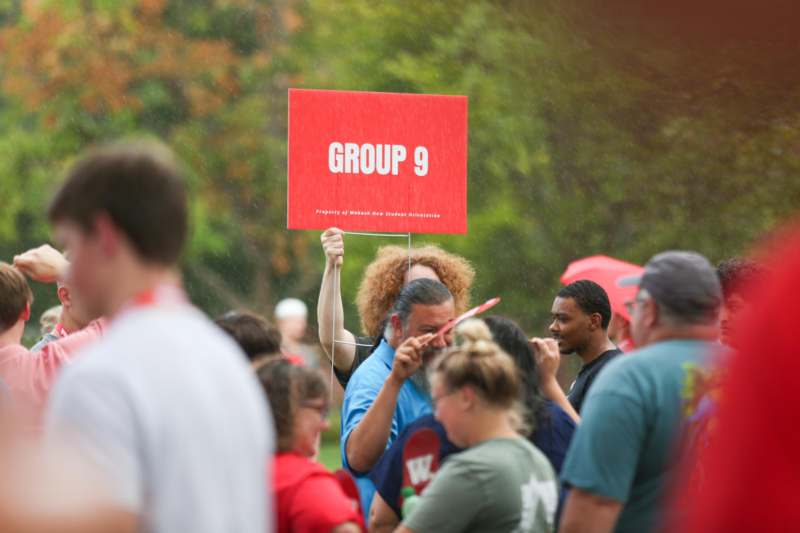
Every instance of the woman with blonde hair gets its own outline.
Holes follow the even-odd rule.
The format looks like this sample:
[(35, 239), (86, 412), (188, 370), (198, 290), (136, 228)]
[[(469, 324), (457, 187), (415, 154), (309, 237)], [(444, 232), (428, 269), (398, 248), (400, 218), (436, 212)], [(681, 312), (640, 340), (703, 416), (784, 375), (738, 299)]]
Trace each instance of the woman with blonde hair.
[(520, 379), (515, 363), (493, 340), (489, 328), (481, 320), (469, 320), (457, 328), (455, 344), (433, 363), (432, 390), (436, 418), (441, 421), (450, 440), (465, 451), (450, 456), (425, 490), (410, 515), (405, 517), (397, 531), (405, 533), (434, 531), (441, 532), (552, 532), (558, 496), (554, 472), (547, 458), (518, 432), (523, 429), (519, 403)]
[(333, 358), (336, 377), (344, 388), (355, 369), (366, 359), (380, 340), (383, 332), (383, 322), (403, 286), (416, 279), (429, 278), (442, 282), (453, 295), (456, 313), (460, 314), (468, 308), (470, 291), (475, 271), (466, 259), (447, 252), (436, 246), (428, 245), (409, 250), (399, 246), (384, 246), (379, 249), (374, 260), (366, 269), (359, 288), (356, 300), (364, 336), (356, 336), (345, 328), (340, 286), (336, 269), (341, 267), (344, 257), (344, 232), (336, 228), (331, 228), (322, 233), (321, 240), (326, 261), (317, 309), (319, 340), (328, 358)]

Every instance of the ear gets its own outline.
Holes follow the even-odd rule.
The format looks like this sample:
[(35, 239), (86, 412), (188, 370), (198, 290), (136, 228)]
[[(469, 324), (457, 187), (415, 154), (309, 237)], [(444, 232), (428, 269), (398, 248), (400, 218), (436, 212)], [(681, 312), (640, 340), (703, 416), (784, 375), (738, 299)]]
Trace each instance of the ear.
[(390, 318), (392, 329), (392, 334), (391, 344), (397, 346), (403, 338), (404, 336), (402, 320), (400, 318), (397, 314), (393, 314)]
[(590, 321), (590, 331), (594, 331), (602, 328), (602, 315), (596, 312), (589, 315)]
[(477, 396), (473, 388), (468, 386), (463, 386), (457, 391), (456, 395), (458, 404), (462, 409), (467, 410), (473, 407), (477, 400)]
[(28, 302), (25, 307), (20, 316), (20, 319), (24, 322), (26, 322), (30, 320), (31, 312), (31, 304), (32, 303)]
[(71, 307), (71, 297), (69, 289), (65, 286), (62, 285), (57, 288), (57, 294), (60, 301), (63, 307), (67, 308)]
[(122, 236), (109, 214), (102, 212), (95, 216), (93, 227), (94, 236), (100, 245), (100, 249), (105, 256), (110, 257), (116, 255), (122, 243)]

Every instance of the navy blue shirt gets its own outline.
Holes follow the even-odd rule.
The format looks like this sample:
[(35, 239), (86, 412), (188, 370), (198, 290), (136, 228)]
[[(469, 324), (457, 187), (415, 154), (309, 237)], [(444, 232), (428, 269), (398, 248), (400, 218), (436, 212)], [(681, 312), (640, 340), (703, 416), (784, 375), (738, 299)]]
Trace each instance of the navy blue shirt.
[(529, 439), (536, 447), (540, 449), (549, 460), (557, 475), (560, 473), (572, 436), (576, 429), (576, 423), (561, 407), (549, 400), (545, 400), (545, 406), (549, 416), (537, 422), (537, 428)]
[[(440, 438), (440, 464), (449, 455), (463, 451), (448, 439), (444, 427), (431, 415), (426, 415), (406, 427), (399, 435), (392, 446), (385, 452), (370, 474), (370, 478), (374, 483), (376, 490), (397, 516), (402, 516), (399, 502), (403, 479), (403, 449), (406, 442), (415, 431), (425, 428), (433, 429)], [(558, 476), (571, 438), (576, 426), (574, 421), (558, 405), (546, 400), (546, 407), (549, 416), (541, 422), (541, 426), (528, 439), (543, 452), (552, 465)]]
[(605, 365), (618, 356), (624, 353), (620, 350), (616, 348), (602, 353), (595, 359), (589, 363), (582, 366), (576, 378), (567, 394), (567, 398), (577, 412), (581, 413), (583, 403), (594, 381), (603, 369)]

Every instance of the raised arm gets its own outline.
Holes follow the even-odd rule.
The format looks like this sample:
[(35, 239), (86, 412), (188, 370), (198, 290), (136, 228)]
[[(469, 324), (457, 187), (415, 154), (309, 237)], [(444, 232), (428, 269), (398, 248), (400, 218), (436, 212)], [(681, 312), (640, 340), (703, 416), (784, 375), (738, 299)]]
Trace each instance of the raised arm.
[(69, 265), (69, 263), (63, 255), (57, 250), (47, 244), (31, 249), (21, 254), (14, 257), (13, 265), (33, 280), (45, 283), (54, 283), (58, 281), (64, 281)]
[(543, 395), (563, 409), (576, 423), (580, 423), (580, 417), (564, 393), (556, 378), (556, 374), (560, 365), (560, 352), (556, 341), (552, 339), (532, 338), (530, 344), (533, 350), (540, 376), (540, 389)]
[[(3, 375), (10, 376), (10, 384), (18, 397), (27, 399), (38, 414), (43, 408), (49, 392), (58, 372), (62, 366), (72, 360), (75, 354), (101, 336), (106, 328), (106, 319), (100, 318), (91, 322), (83, 329), (46, 345), (38, 352), (7, 359), (0, 365), (0, 371)], [(33, 280), (48, 283), (64, 280), (69, 263), (60, 252), (48, 245), (43, 245), (16, 256), (13, 264)]]
[(350, 468), (358, 472), (367, 472), (372, 469), (385, 450), (390, 438), (393, 417), (399, 393), (405, 381), (418, 370), (422, 363), (422, 347), (434, 334), (427, 334), (422, 336), (409, 338), (398, 347), (395, 354), (391, 373), (384, 383), (374, 401), (365, 414), (347, 438), (346, 447), (347, 462)]
[[(332, 356), (335, 367), (344, 372), (349, 372), (352, 367), (356, 351), (354, 335), (344, 328), (343, 309), (341, 295), (341, 285), (339, 276), (344, 254), (343, 231), (336, 228), (330, 228), (321, 234), (322, 247), (326, 257), (326, 261), (317, 308), (318, 331), (320, 343), (329, 360)], [(345, 343), (335, 343), (333, 356), (331, 350), (334, 339)], [(335, 313), (333, 308), (335, 304)]]

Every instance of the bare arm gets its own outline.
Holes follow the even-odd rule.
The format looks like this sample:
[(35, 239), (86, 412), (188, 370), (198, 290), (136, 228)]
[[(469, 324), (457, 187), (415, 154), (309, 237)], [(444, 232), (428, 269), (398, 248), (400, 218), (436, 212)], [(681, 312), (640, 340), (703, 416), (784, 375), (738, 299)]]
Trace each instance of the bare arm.
[[(42, 436), (24, 433), (25, 422), (2, 413), (0, 417), (0, 470), (3, 474), (4, 483), (0, 486), (0, 530), (4, 533), (135, 533), (138, 529), (138, 516), (106, 498), (108, 484), (97, 473), (94, 466), (87, 462), (68, 445), (59, 442), (56, 446), (46, 446), (38, 439)], [(43, 487), (47, 487), (47, 497), (43, 500), (29, 497)]]
[(396, 533), (416, 533), (415, 531), (407, 527), (402, 524), (401, 524), (393, 531)]
[(64, 280), (69, 267), (69, 263), (62, 254), (49, 245), (45, 244), (15, 256), (13, 262), (17, 268), (33, 280), (45, 283), (53, 283)]
[(113, 509), (86, 509), (82, 511), (60, 515), (43, 516), (27, 515), (18, 511), (0, 511), (0, 530), (9, 533), (106, 533), (112, 531), (116, 533), (135, 533), (138, 529), (138, 521), (136, 516), (126, 511)]
[(565, 411), (576, 423), (580, 423), (580, 417), (564, 393), (556, 378), (556, 374), (560, 365), (560, 352), (556, 341), (552, 339), (532, 338), (530, 343), (533, 350), (540, 376), (540, 390), (545, 397), (555, 403)]
[[(325, 353), (329, 359), (333, 357), (335, 367), (342, 371), (349, 371), (352, 367), (356, 351), (354, 335), (344, 328), (343, 311), (339, 276), (344, 255), (343, 232), (336, 228), (330, 228), (321, 234), (321, 240), (326, 259), (326, 264), (322, 280), (318, 302), (317, 313), (319, 340)], [(335, 339), (349, 344), (335, 343), (333, 355), (330, 350)]]
[(394, 530), (399, 522), (399, 518), (391, 507), (386, 503), (377, 491), (374, 495), (369, 514), (369, 531), (372, 533), (388, 533)]
[(390, 435), (392, 420), (398, 395), (403, 383), (391, 375), (385, 382), (372, 405), (347, 439), (346, 450), (348, 465), (354, 470), (360, 472), (368, 472), (374, 465), (384, 451)]
[(372, 468), (384, 452), (390, 435), (392, 421), (398, 395), (403, 384), (422, 364), (421, 348), (434, 334), (429, 334), (414, 338), (409, 338), (398, 347), (395, 354), (391, 373), (384, 383), (373, 403), (348, 437), (346, 447), (347, 462), (351, 469), (360, 472), (367, 472)]
[(621, 502), (579, 489), (573, 487), (566, 501), (559, 533), (609, 533), (613, 530), (623, 506)]

